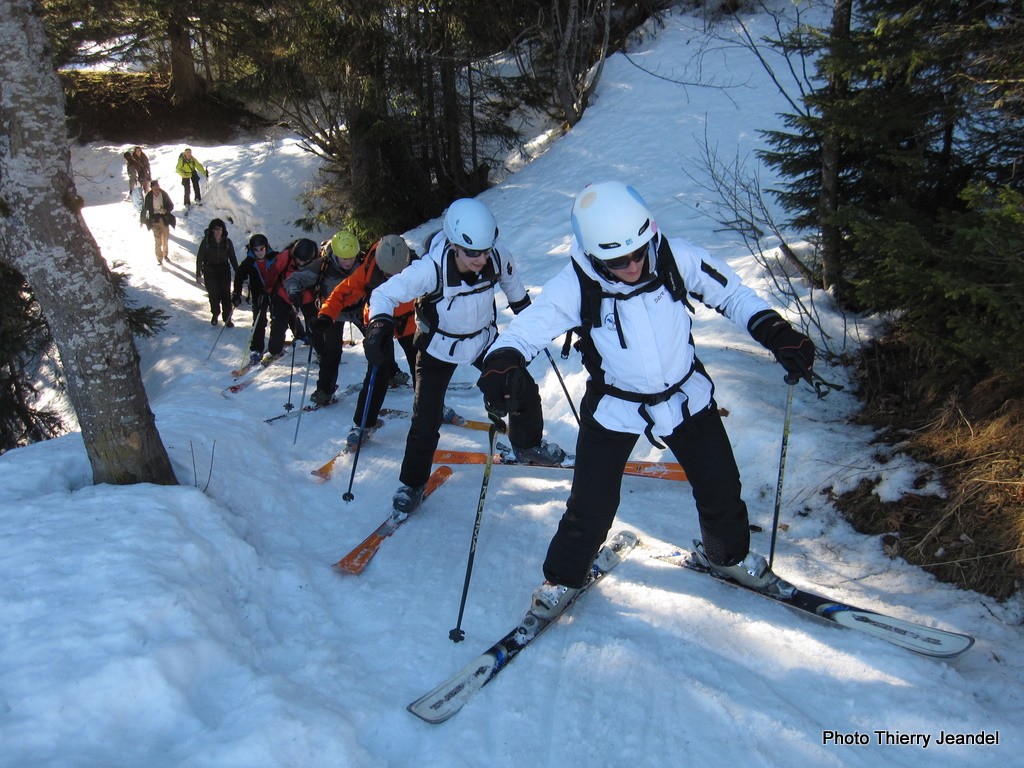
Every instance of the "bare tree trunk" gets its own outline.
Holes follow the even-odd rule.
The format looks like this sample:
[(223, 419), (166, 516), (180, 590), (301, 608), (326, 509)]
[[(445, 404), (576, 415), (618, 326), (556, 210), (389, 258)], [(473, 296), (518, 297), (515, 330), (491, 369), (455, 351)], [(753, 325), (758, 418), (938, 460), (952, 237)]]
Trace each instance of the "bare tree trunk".
[(82, 202), (75, 189), (67, 146), (63, 92), (47, 51), (48, 44), (35, 0), (0, 0), (0, 251), (0, 257), (24, 275), (48, 321), (63, 364), (70, 400), (77, 414), (96, 483), (127, 484), (141, 482), (176, 484), (171, 464), (154, 423), (140, 375), (138, 355), (127, 324), (124, 306), (116, 297), (109, 272), (80, 212)]
[[(554, 49), (553, 59), (555, 100), (568, 127), (574, 126), (581, 118), (601, 76), (608, 46), (611, 22), (611, 0), (581, 0), (562, 0), (551, 0), (551, 32)], [(590, 62), (596, 47), (598, 59), (596, 63)], [(599, 32), (601, 36), (600, 46), (596, 41)]]
[[(842, 260), (842, 233), (833, 219), (840, 202), (839, 180), (840, 172), (840, 148), (835, 129), (827, 125), (822, 140), (821, 186), (819, 198), (819, 221), (821, 229), (822, 282), (825, 289), (835, 289), (838, 299), (844, 292), (844, 284)], [(831, 41), (834, 46), (849, 39), (850, 33), (852, 0), (834, 0), (834, 5), (831, 32)], [(848, 85), (843, 75), (832, 73), (827, 90), (827, 104), (845, 97)]]
[(167, 28), (170, 50), (171, 77), (170, 86), (172, 102), (176, 104), (184, 104), (196, 100), (202, 96), (204, 91), (203, 83), (196, 71), (189, 24), (187, 4), (182, 0), (172, 0), (168, 6)]

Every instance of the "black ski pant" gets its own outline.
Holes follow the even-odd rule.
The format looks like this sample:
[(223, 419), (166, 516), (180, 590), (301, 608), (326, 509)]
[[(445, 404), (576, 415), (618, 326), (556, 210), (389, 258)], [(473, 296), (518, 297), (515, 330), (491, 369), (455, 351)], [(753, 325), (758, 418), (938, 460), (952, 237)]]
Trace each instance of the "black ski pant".
[(317, 383), (317, 390), (332, 394), (336, 388), (343, 350), (344, 330), (344, 322), (335, 322), (330, 325), (325, 332), (320, 332), (307, 320), (307, 327), (311, 329), (312, 343), (319, 356), (319, 375)]
[[(572, 587), (582, 587), (599, 547), (606, 539), (618, 509), (624, 466), (640, 435), (609, 430), (597, 423), (584, 407), (577, 444), (575, 470), (566, 510), (550, 543), (543, 568), (546, 580)], [(750, 546), (747, 509), (742, 499), (739, 473), (727, 435), (716, 405), (713, 401), (708, 408), (686, 419), (663, 441), (685, 470), (696, 504), (705, 551), (714, 562), (724, 565), (735, 564), (745, 557)]]
[(186, 208), (191, 205), (190, 196), (190, 186), (194, 193), (196, 203), (201, 202), (200, 182), (198, 172), (194, 172), (190, 177), (182, 177), (182, 184), (184, 192), (184, 205)]
[[(368, 411), (366, 424), (372, 427), (376, 422), (389, 388), (388, 382), (400, 369), (394, 357), (392, 347), (392, 359), (386, 364), (381, 366), (375, 378)], [(363, 412), (370, 387), (370, 383), (373, 366), (368, 364), (362, 387), (359, 394), (353, 418), (353, 425), (362, 425)], [(413, 344), (414, 335), (410, 334), (397, 340), (405, 352), (413, 385), (415, 387), (416, 377), (415, 363), (417, 351)]]
[[(442, 423), (445, 394), (457, 364), (441, 361), (421, 350), (416, 357), (415, 391), (412, 418), (400, 475), (401, 483), (414, 487), (424, 485), (429, 477), (435, 451), (439, 440), (439, 430)], [(538, 388), (528, 371), (524, 371), (524, 392), (519, 402), (521, 411), (509, 415), (509, 438), (514, 447), (531, 448), (539, 445), (543, 432), (543, 418)], [(472, 362), (477, 369), (482, 371), (482, 358)]]
[(255, 351), (262, 354), (266, 339), (266, 331), (268, 323), (268, 317), (269, 297), (265, 294), (259, 295), (261, 296), (252, 298), (253, 304), (252, 312), (253, 316), (253, 328), (249, 346), (251, 351)]
[(270, 297), (270, 331), (268, 345), (268, 352), (273, 355), (278, 355), (283, 351), (285, 336), (295, 317), (295, 312), (291, 304), (275, 292)]
[(212, 316), (215, 320), (220, 314), (226, 323), (232, 318), (233, 305), (231, 299), (232, 288), (230, 270), (226, 267), (208, 266), (205, 271), (204, 280)]

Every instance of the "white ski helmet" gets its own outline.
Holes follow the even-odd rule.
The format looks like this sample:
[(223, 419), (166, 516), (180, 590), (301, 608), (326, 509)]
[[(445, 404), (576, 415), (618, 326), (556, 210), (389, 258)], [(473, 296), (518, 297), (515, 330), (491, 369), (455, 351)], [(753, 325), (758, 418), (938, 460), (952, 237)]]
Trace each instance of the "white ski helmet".
[(587, 255), (602, 261), (616, 258), (630, 253), (652, 240), (657, 231), (656, 224), (644, 200), (634, 188), (617, 181), (608, 181), (588, 185), (578, 194), (572, 208), (571, 223), (576, 238)]
[(448, 208), (445, 214), (443, 228), (446, 238), (452, 243), (471, 250), (483, 251), (492, 247), (498, 235), (496, 221), (492, 213), (483, 203), (471, 198), (463, 198), (453, 202)]
[(385, 236), (379, 241), (375, 253), (376, 264), (386, 275), (390, 276), (401, 272), (410, 262), (410, 250), (402, 237), (398, 235), (391, 234)]

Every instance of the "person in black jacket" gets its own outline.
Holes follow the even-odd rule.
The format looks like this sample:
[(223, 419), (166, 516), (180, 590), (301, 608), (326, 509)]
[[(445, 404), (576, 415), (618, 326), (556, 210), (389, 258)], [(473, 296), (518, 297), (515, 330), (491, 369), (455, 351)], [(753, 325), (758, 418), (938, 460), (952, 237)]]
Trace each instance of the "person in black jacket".
[(250, 364), (256, 364), (262, 356), (265, 342), (270, 302), (264, 283), (264, 275), (268, 258), (272, 259), (277, 253), (271, 247), (266, 236), (262, 234), (255, 234), (248, 240), (246, 257), (240, 265), (235, 275), (232, 305), (237, 308), (242, 302), (242, 290), (248, 284), (249, 295), (247, 300), (251, 302), (253, 317), (253, 329), (250, 341)]
[(211, 325), (218, 325), (218, 315), (222, 315), (227, 328), (234, 327), (231, 318), (233, 308), (231, 300), (232, 294), (232, 275), (239, 269), (233, 245), (228, 236), (226, 227), (222, 219), (214, 218), (209, 223), (197, 253), (196, 270), (196, 282), (201, 286), (206, 285), (212, 316)]

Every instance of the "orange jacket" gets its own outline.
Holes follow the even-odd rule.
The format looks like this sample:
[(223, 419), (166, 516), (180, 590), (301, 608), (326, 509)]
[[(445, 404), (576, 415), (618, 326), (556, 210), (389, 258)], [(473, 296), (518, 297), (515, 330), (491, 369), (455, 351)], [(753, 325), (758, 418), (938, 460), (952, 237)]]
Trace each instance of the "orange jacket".
[[(368, 299), (373, 289), (383, 283), (388, 278), (376, 265), (376, 244), (371, 248), (363, 262), (345, 279), (339, 283), (320, 307), (319, 314), (329, 316), (335, 321), (344, 310)], [(401, 303), (395, 310), (395, 338), (402, 338), (411, 334), (416, 330), (414, 301)], [(364, 323), (369, 323), (369, 302), (364, 306)]]

